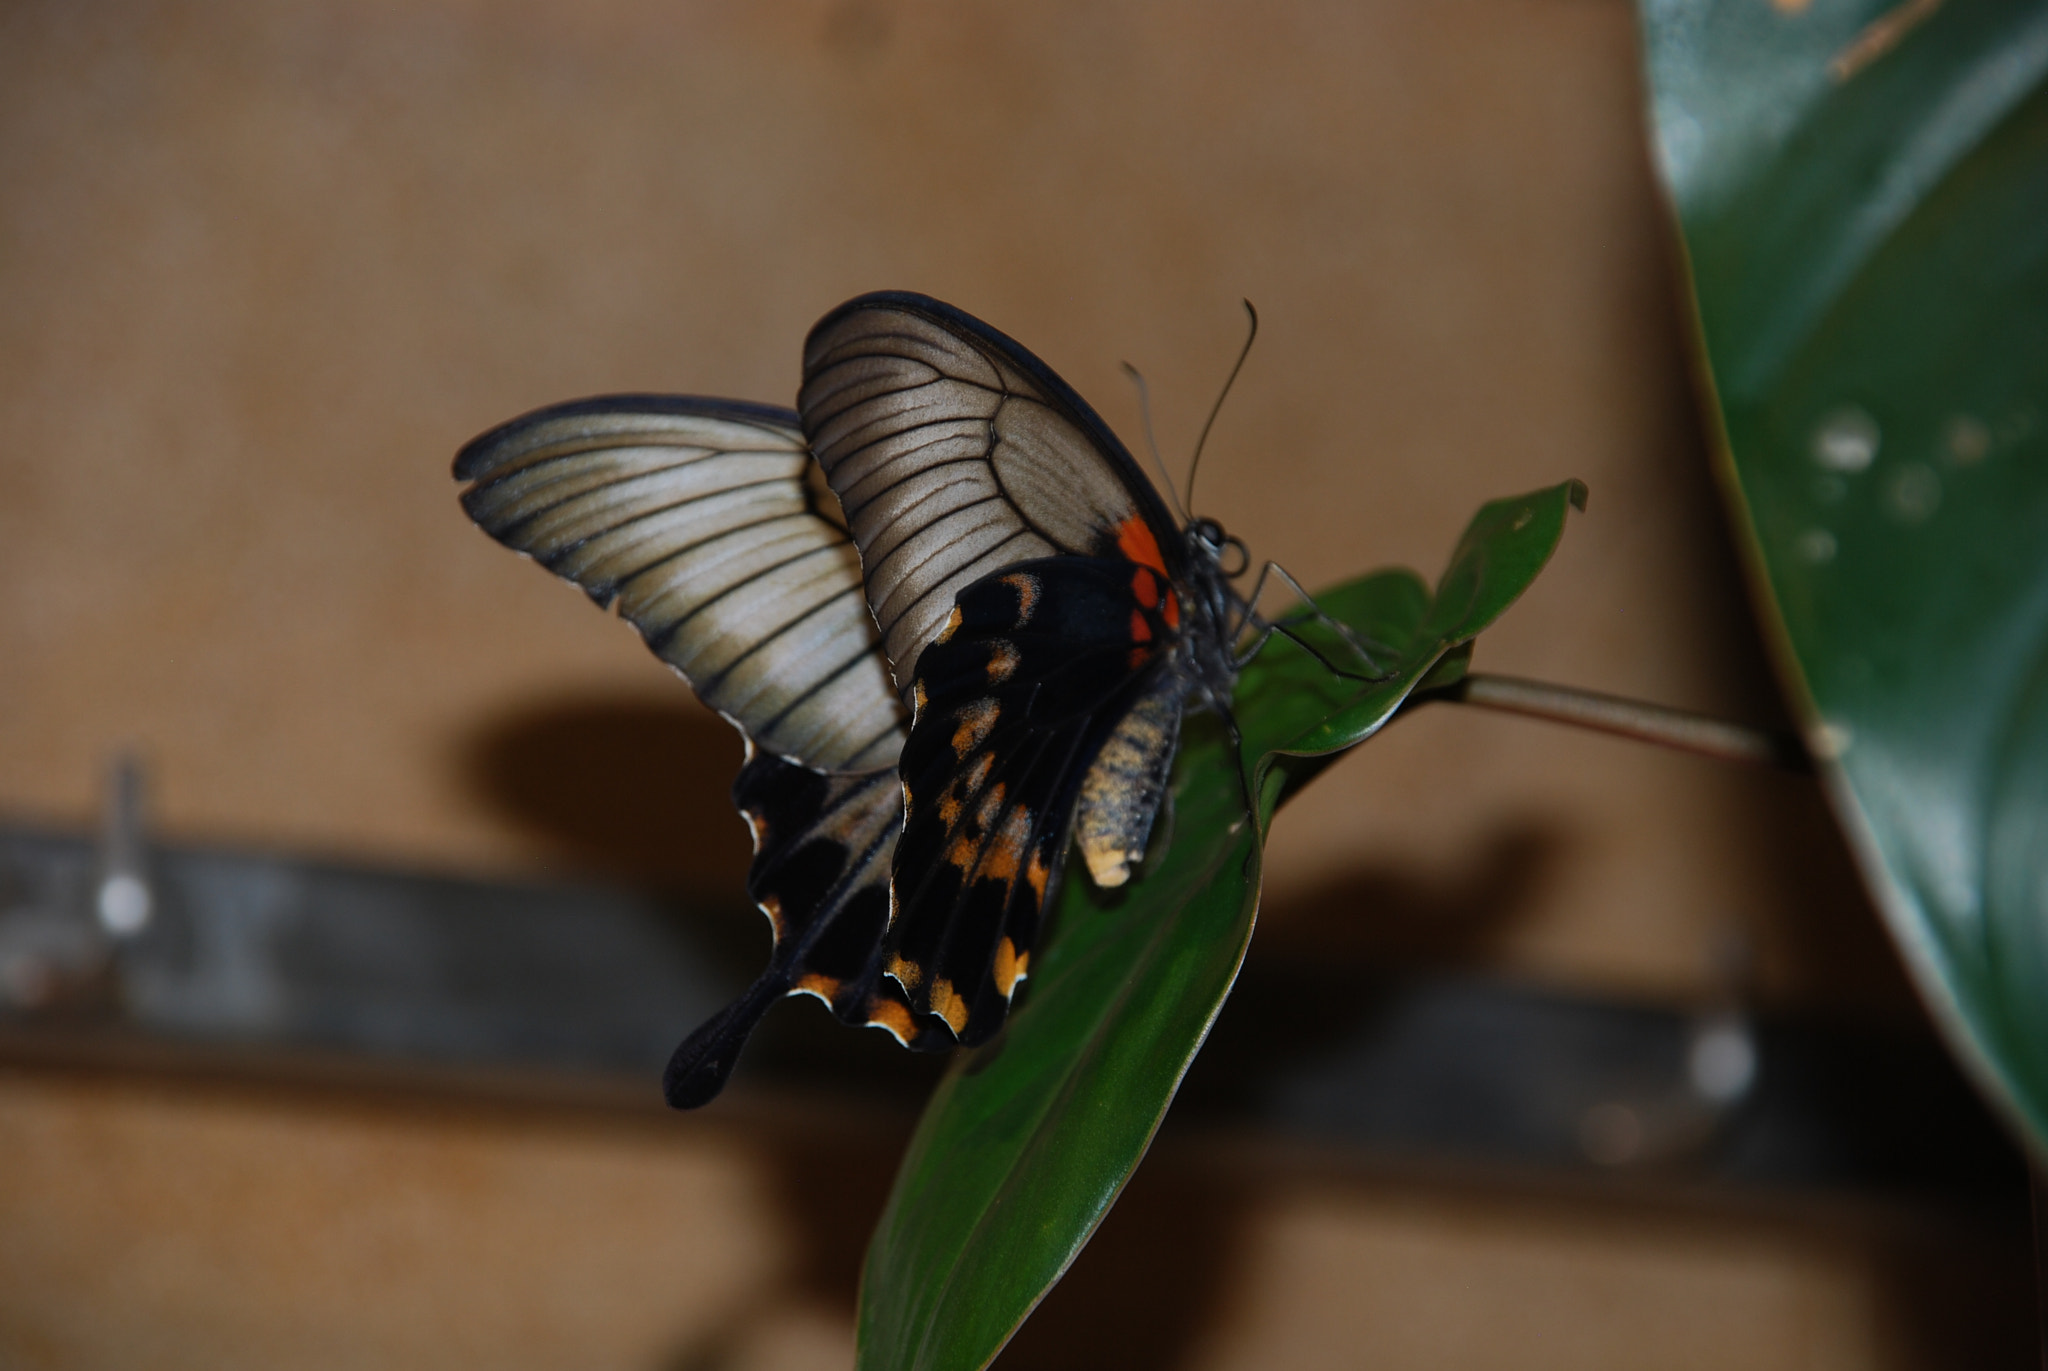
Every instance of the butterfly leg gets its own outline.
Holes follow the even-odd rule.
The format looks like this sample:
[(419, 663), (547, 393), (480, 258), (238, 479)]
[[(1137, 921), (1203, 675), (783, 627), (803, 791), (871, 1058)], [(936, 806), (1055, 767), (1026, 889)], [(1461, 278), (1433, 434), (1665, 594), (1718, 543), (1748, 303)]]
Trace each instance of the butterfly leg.
[[(1324, 612), (1296, 579), (1279, 563), (1269, 560), (1262, 567), (1251, 594), (1243, 601), (1242, 615), (1230, 634), (1232, 641), (1249, 626), (1257, 630), (1257, 638), (1237, 659), (1240, 667), (1248, 663), (1271, 635), (1278, 633), (1300, 646), (1336, 675), (1349, 679), (1371, 681), (1384, 679), (1387, 673), (1378, 660), (1375, 650), (1385, 653), (1393, 651), (1385, 644), (1368, 641), (1347, 625)], [(1257, 612), (1257, 604), (1265, 589), (1269, 574), (1275, 575), (1291, 589), (1306, 607), (1305, 619), (1318, 623), (1343, 639), (1364, 662), (1368, 672), (1363, 674), (1340, 667), (1313, 644), (1289, 628), (1287, 619), (1268, 620)]]

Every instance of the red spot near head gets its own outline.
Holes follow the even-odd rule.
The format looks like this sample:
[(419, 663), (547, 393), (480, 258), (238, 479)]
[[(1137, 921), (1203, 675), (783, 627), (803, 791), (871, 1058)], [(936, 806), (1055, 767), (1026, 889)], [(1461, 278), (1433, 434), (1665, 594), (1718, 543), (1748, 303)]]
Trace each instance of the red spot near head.
[(1168, 628), (1177, 630), (1180, 624), (1180, 613), (1176, 594), (1170, 590), (1165, 593), (1162, 611), (1162, 617)]
[(1151, 627), (1142, 611), (1134, 609), (1131, 614), (1130, 636), (1135, 643), (1145, 643), (1151, 641), (1153, 635)]
[(1152, 654), (1150, 649), (1143, 647), (1135, 647), (1130, 650), (1128, 661), (1128, 670), (1135, 671), (1143, 667), (1150, 659)]
[(1117, 546), (1130, 560), (1165, 574), (1166, 568), (1158, 544), (1150, 528), (1141, 515), (1133, 514), (1117, 526)]
[(1159, 587), (1157, 578), (1149, 568), (1141, 566), (1133, 574), (1132, 585), (1133, 593), (1140, 604), (1147, 609), (1156, 607), (1159, 601)]

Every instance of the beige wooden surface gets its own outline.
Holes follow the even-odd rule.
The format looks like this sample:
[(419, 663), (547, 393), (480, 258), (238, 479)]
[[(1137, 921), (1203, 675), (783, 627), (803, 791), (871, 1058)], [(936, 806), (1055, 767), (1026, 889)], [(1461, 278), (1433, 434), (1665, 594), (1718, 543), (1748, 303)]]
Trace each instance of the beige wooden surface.
[[(1775, 707), (1703, 467), (1666, 242), (1642, 144), (1631, 8), (1621, 0), (1223, 4), (516, 4), (13, 4), (0, 25), (0, 812), (37, 821), (83, 822), (106, 757), (132, 744), (150, 760), (167, 834), (470, 872), (595, 870), (737, 892), (747, 844), (723, 798), (739, 747), (620, 626), (473, 531), (456, 508), (447, 462), (464, 438), (533, 405), (604, 390), (679, 390), (789, 403), (807, 325), (857, 290), (915, 287), (968, 307), (1039, 351), (1135, 442), (1136, 404), (1118, 362), (1146, 370), (1166, 452), (1185, 454), (1240, 340), (1240, 296), (1258, 303), (1265, 330), (1211, 442), (1196, 503), (1311, 584), (1395, 561), (1434, 571), (1479, 501), (1578, 475), (1593, 493), (1550, 571), (1480, 648), (1481, 665), (1763, 720)], [(789, 1280), (805, 1233), (740, 1137), (691, 1124), (557, 1126), (15, 1075), (0, 1085), (0, 1365), (843, 1365), (849, 1287)], [(1709, 994), (1715, 945), (1747, 940), (1765, 997), (1881, 1015), (1915, 1012), (1810, 785), (1447, 707), (1405, 721), (1322, 780), (1279, 824), (1257, 957), (1429, 962), (1658, 998)], [(1917, 1298), (1877, 1238), (1734, 1220), (1693, 1223), (1278, 1183), (1252, 1190), (1211, 1244), (1219, 1292), (1183, 1307), (1167, 1366), (1447, 1365), (1933, 1366), (1940, 1341), (1898, 1334)], [(1081, 1340), (1030, 1355), (1079, 1366)]]

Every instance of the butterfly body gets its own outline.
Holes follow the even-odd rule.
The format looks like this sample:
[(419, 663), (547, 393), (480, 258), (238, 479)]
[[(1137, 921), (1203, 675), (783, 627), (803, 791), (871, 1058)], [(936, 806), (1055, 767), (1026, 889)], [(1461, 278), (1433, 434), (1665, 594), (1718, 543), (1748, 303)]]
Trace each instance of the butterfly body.
[[(914, 1049), (983, 1042), (999, 1028), (1029, 963), (1071, 839), (1095, 884), (1122, 885), (1140, 862), (1161, 808), (1185, 709), (1227, 709), (1247, 607), (1222, 565), (1229, 541), (1209, 519), (1180, 528), (1126, 450), (1090, 408), (1034, 355), (978, 320), (927, 297), (891, 292), (859, 297), (824, 317), (807, 340), (798, 412), (680, 397), (616, 397), (538, 411), (478, 437), (457, 458), (466, 507), (485, 529), (611, 604), (749, 740), (734, 796), (756, 843), (748, 890), (772, 922), (776, 949), (756, 986), (682, 1043), (664, 1080), (670, 1102), (687, 1108), (717, 1094), (754, 1022), (784, 993), (812, 993), (845, 1021), (882, 1027)], [(801, 478), (814, 457), (839, 502), (835, 512)]]

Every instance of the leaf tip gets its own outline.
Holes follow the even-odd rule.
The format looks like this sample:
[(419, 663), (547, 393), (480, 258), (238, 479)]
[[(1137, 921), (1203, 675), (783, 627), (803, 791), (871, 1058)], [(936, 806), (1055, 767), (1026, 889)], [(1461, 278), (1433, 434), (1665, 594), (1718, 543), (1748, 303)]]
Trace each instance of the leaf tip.
[(1586, 483), (1582, 480), (1573, 477), (1568, 483), (1568, 499), (1571, 506), (1581, 512), (1587, 510), (1588, 488)]

